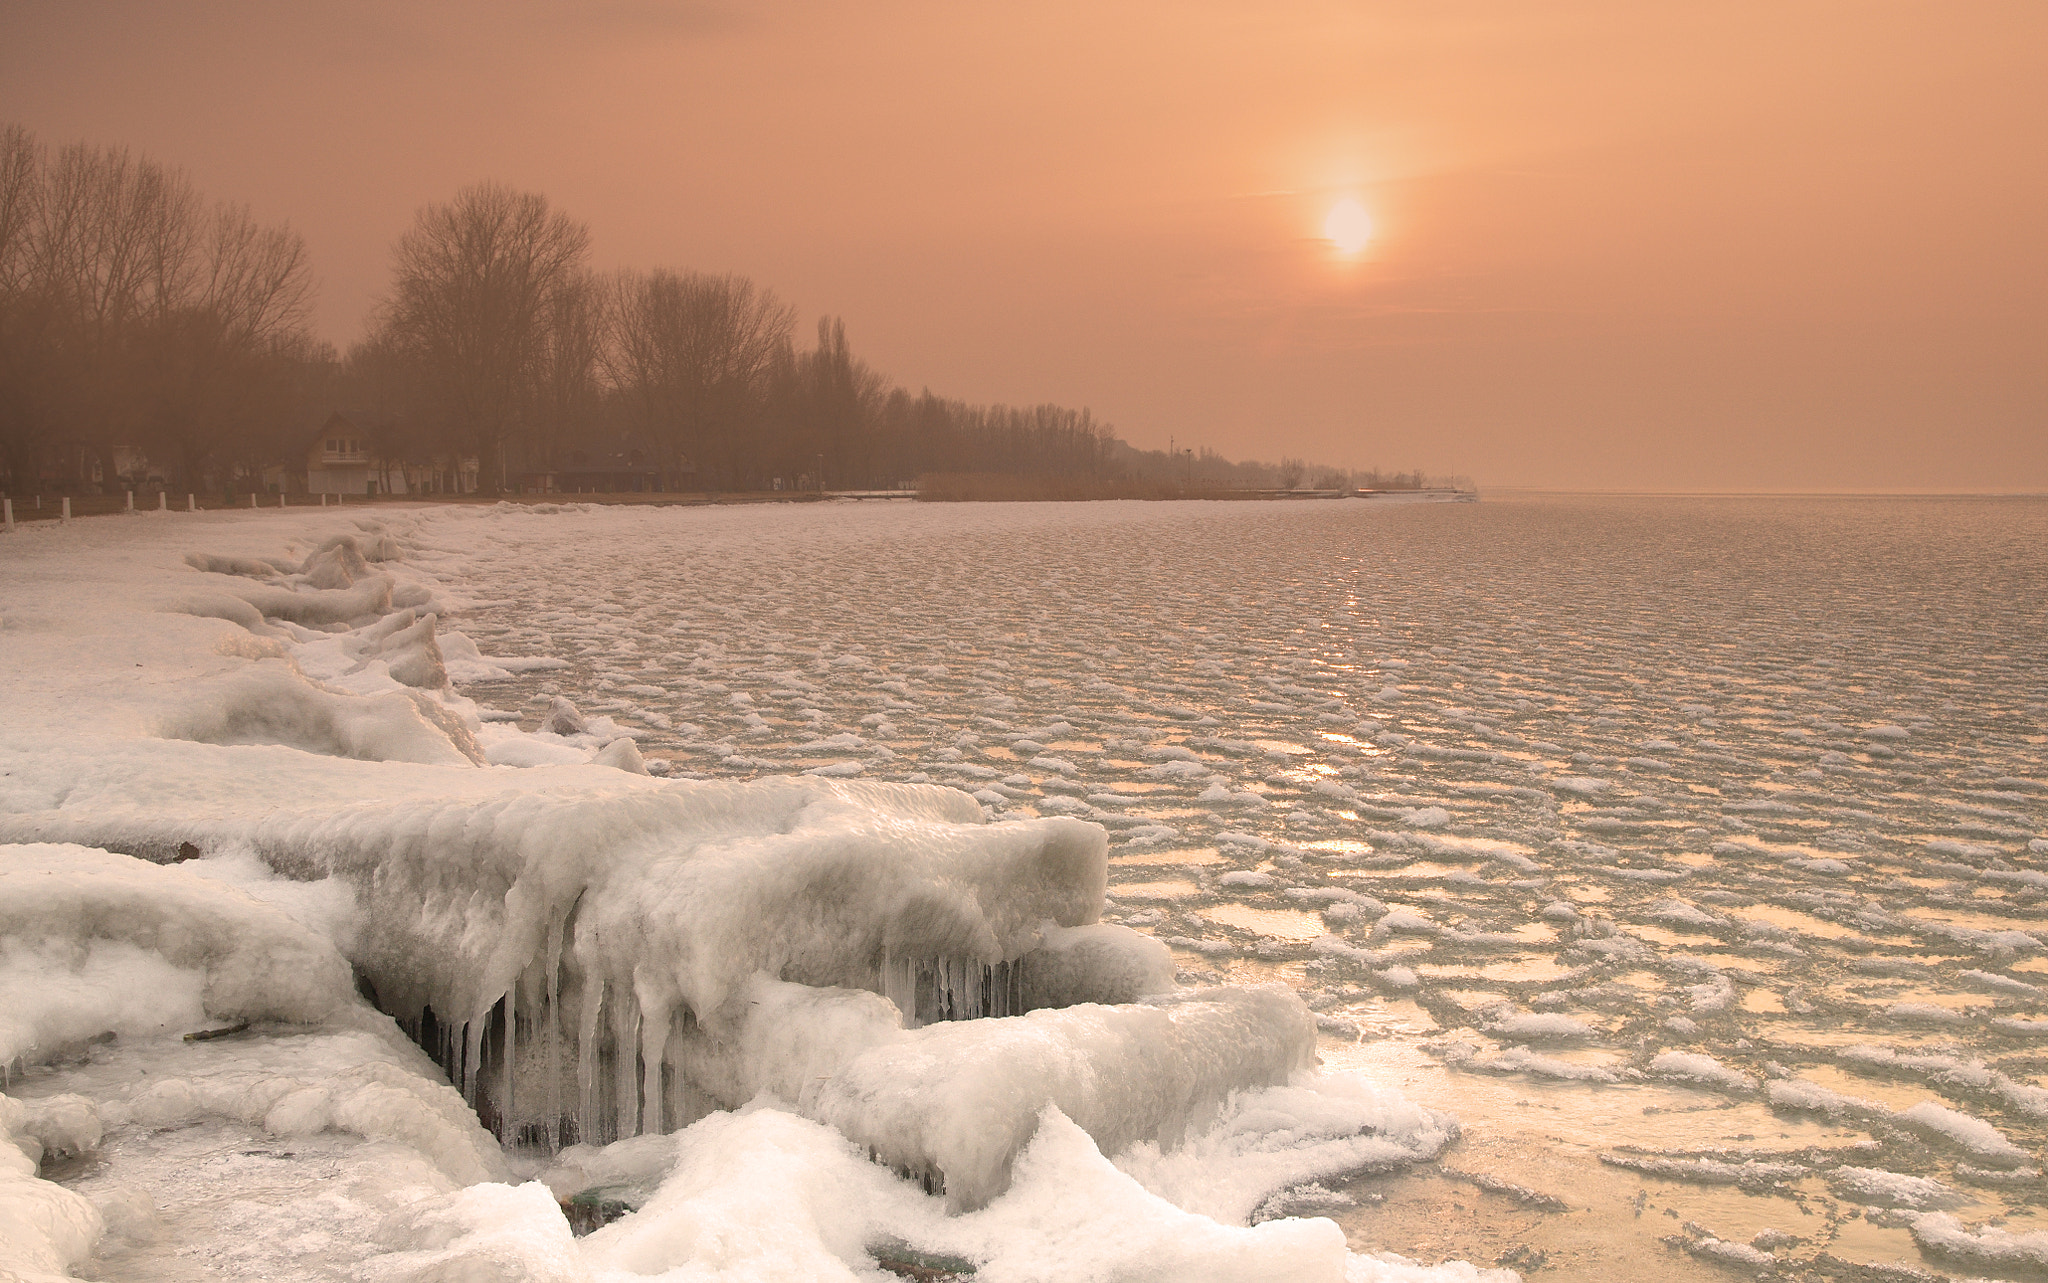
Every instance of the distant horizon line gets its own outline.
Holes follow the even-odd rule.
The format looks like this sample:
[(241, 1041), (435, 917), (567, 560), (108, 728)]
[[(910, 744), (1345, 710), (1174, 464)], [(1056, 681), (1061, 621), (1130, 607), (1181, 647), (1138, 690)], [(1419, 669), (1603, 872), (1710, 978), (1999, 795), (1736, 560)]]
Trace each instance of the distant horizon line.
[(1815, 488), (1774, 490), (1758, 489), (1737, 489), (1611, 488), (1571, 486), (1516, 485), (1475, 483), (1477, 492), (1531, 495), (1579, 495), (1611, 497), (1762, 498), (2048, 498), (2048, 489), (1980, 490), (1931, 489), (1926, 490), (1828, 489)]

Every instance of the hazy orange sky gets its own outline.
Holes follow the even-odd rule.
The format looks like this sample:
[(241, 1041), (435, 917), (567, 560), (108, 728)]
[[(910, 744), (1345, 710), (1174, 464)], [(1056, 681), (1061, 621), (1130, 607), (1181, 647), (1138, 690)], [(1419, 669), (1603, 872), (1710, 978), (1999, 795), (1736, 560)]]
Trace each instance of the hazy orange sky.
[[(1482, 484), (1665, 489), (2048, 490), (2048, 6), (2042, 0), (1382, 3), (700, 4), (640, 3), (0, 3), (0, 119), (23, 122), (45, 142), (124, 143), (187, 170), (203, 190), (303, 231), (321, 281), (317, 327), (339, 345), (356, 336), (386, 279), (389, 247), (419, 207), (484, 177), (539, 191), (592, 228), (595, 265), (670, 265), (751, 275), (811, 316), (843, 315), (856, 351), (897, 382), (971, 400), (1086, 404), (1135, 444), (1470, 474)], [(1348, 195), (1369, 211), (1376, 234), (1355, 258), (1322, 239), (1326, 212)]]

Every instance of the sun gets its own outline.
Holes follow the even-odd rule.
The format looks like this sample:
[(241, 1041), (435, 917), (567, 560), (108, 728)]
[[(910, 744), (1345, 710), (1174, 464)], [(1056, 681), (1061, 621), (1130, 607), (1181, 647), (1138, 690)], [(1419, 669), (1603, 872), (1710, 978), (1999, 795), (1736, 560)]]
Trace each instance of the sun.
[(1340, 200), (1330, 209), (1324, 224), (1324, 234), (1343, 254), (1355, 254), (1364, 248), (1371, 239), (1373, 228), (1371, 219), (1364, 207), (1355, 199), (1348, 197)]

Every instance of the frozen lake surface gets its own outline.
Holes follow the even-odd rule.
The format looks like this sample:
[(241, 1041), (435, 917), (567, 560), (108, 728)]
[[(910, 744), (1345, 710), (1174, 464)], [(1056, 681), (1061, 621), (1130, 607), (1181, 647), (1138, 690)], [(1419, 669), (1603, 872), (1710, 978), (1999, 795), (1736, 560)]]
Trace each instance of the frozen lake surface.
[[(1355, 1247), (1595, 1272), (1640, 1254), (1667, 1275), (1688, 1262), (1657, 1239), (1689, 1242), (1712, 1271), (1746, 1251), (1990, 1273), (2048, 1259), (2039, 1170), (2048, 1135), (2048, 505), (2035, 500), (1528, 498), (1471, 505), (1275, 504), (857, 506), (622, 512), (568, 518), (474, 551), (465, 574), (502, 602), (467, 613), (461, 624), (491, 654), (554, 656), (567, 666), (469, 690), (534, 727), (553, 693), (634, 729), (642, 754), (680, 775), (745, 778), (780, 772), (943, 783), (971, 791), (994, 815), (1077, 815), (1108, 827), (1112, 843), (1109, 917), (1167, 941), (1186, 982), (1283, 978), (1319, 1012), (1325, 1063), (1364, 1067), (1460, 1118), (1466, 1138), (1441, 1166), (1359, 1183), (1339, 1217)], [(2021, 1244), (1958, 1231), (1941, 1256), (1890, 1209), (1920, 1202)]]
[[(1525, 498), (1480, 503), (819, 504), (745, 508), (421, 508), (136, 516), (22, 531), (0, 552), (0, 1034), (0, 1266), (103, 1278), (430, 1278), (488, 1266), (505, 1279), (872, 1277), (891, 1251), (980, 1264), (980, 1279), (1344, 1277), (1348, 1282), (1544, 1278), (2032, 1278), (2048, 1271), (2048, 557), (2048, 504), (2037, 500)], [(573, 1241), (556, 1200), (607, 1189), (639, 1212)]]

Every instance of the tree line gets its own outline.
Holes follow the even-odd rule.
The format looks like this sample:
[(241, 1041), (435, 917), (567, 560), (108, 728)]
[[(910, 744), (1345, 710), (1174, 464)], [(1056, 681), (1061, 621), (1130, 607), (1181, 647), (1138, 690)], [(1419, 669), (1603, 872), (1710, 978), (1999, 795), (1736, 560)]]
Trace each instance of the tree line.
[(303, 395), (302, 376), (326, 356), (305, 329), (313, 289), (305, 242), (288, 228), (260, 225), (245, 207), (206, 202), (181, 173), (126, 151), (73, 145), (48, 154), (19, 126), (0, 127), (0, 463), (11, 482), (46, 476), (80, 485), (121, 475), (131, 459), (145, 456), (182, 479), (212, 468), (255, 465), (271, 451), (278, 423), (288, 419)]
[(651, 490), (886, 489), (950, 479), (965, 491), (1051, 497), (1221, 489), (1423, 485), (1423, 476), (1230, 461), (1208, 451), (1138, 451), (1084, 409), (976, 405), (897, 387), (852, 352), (842, 320), (819, 319), (811, 345), (799, 347), (796, 309), (745, 277), (664, 268), (593, 271), (587, 228), (538, 195), (484, 182), (421, 210), (393, 247), (391, 282), (364, 335), (343, 353), (313, 337), (308, 326), (313, 285), (304, 241), (288, 227), (259, 224), (245, 207), (205, 201), (181, 173), (121, 149), (72, 145), (49, 152), (19, 126), (0, 127), (0, 484), (13, 491), (116, 489), (148, 475), (175, 489), (210, 490), (293, 476), (330, 413), (344, 412), (377, 462), (469, 477), (480, 492), (536, 488), (571, 470), (629, 470)]

